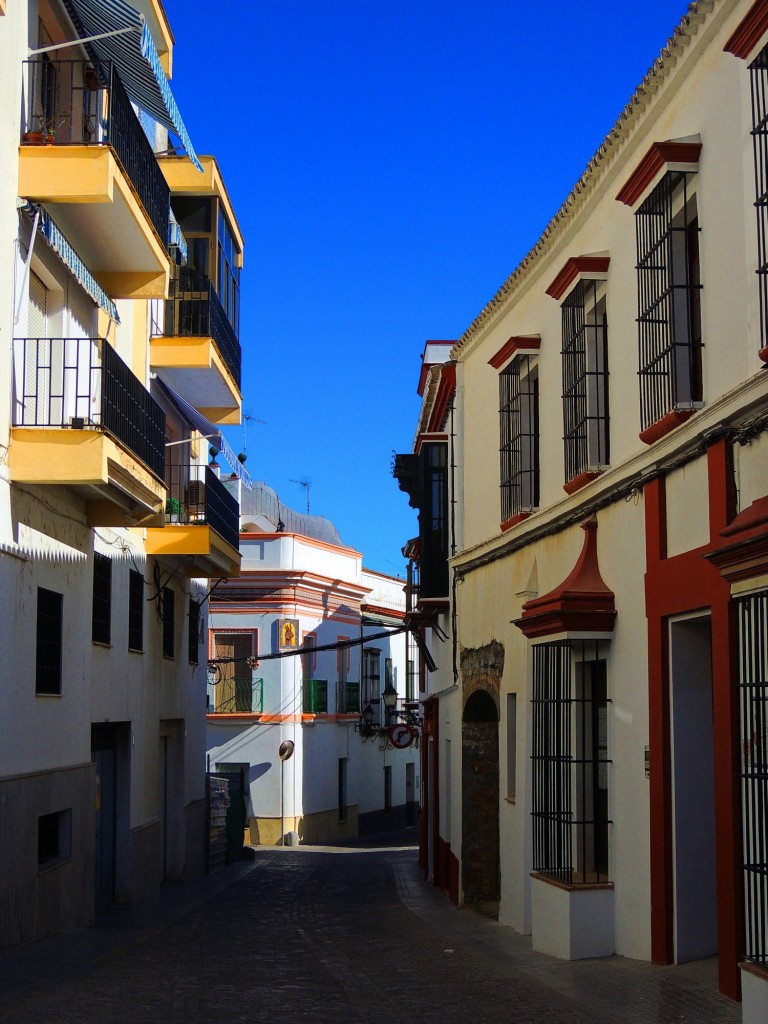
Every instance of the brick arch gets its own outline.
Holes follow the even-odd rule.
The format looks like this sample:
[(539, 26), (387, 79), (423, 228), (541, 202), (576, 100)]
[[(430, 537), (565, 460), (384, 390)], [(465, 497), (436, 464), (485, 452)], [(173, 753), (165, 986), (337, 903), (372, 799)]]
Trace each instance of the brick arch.
[[(500, 893), (499, 822), (499, 747), (498, 740), (501, 679), (504, 665), (504, 647), (494, 640), (481, 648), (461, 650), (460, 660), (462, 687), (462, 883), (465, 902), (492, 903), (498, 901)], [(493, 704), (494, 714), (480, 714), (477, 718), (466, 710), (477, 694), (484, 694)]]

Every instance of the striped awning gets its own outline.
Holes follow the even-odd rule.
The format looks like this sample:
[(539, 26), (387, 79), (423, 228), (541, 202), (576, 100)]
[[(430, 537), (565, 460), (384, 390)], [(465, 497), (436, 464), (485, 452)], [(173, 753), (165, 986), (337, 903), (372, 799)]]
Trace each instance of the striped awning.
[(229, 465), (233, 472), (242, 482), (245, 487), (249, 489), (253, 487), (251, 478), (225, 438), (220, 428), (212, 423), (164, 381), (159, 375), (155, 374), (154, 378), (160, 389), (168, 398), (175, 407), (182, 418), (191, 428), (199, 432), (223, 457)]
[(203, 170), (195, 152), (163, 69), (148, 27), (142, 14), (124, 0), (64, 0), (64, 4), (82, 38), (103, 36), (86, 42), (96, 59), (114, 62), (121, 80), (131, 100), (179, 137), (191, 160), (199, 170)]
[(114, 302), (106, 294), (82, 259), (45, 209), (39, 206), (30, 205), (26, 209), (31, 215), (38, 213), (38, 229), (50, 247), (72, 274), (83, 289), (115, 322), (119, 323), (120, 319)]

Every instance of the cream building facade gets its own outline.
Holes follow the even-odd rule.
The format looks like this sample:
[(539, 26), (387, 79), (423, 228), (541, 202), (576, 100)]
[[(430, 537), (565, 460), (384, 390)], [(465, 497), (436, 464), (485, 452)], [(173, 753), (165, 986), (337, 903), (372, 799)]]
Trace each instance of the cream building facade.
[[(239, 422), (241, 402), (237, 304), (243, 241), (214, 157), (196, 157), (169, 86), (174, 38), (159, 0), (42, 1), (0, 4), (0, 235), (0, 592), (3, 609), (0, 748), (0, 948), (92, 921), (102, 907), (156, 895), (161, 880), (189, 878), (206, 870), (204, 713), (208, 581), (239, 572), (237, 501), (207, 466), (209, 445), (226, 449), (217, 424)], [(178, 156), (160, 156), (179, 138)]]
[[(257, 483), (241, 500), (241, 574), (218, 587), (211, 600), (209, 655), (210, 674), (207, 752), (210, 773), (233, 779), (246, 798), (246, 840), (252, 844), (325, 843), (416, 824), (418, 802), (418, 705), (415, 691), (418, 654), (403, 624), (405, 609), (404, 580), (364, 569), (361, 554), (345, 545), (331, 523), (316, 516), (303, 516), (265, 500), (275, 493)], [(275, 505), (272, 523), (267, 504)]]
[[(420, 624), (438, 665), (424, 677), (422, 866), (457, 901), (498, 902), (500, 920), (533, 937), (534, 948), (565, 958), (616, 954), (668, 964), (717, 956), (721, 991), (743, 1001), (745, 1021), (765, 1023), (768, 1010), (768, 764), (765, 708), (768, 695), (768, 320), (766, 258), (768, 4), (694, 2), (542, 238), (456, 343), (427, 343), (420, 386), (423, 402), (413, 454), (398, 457), (394, 473), (420, 512), (420, 537), (410, 547), (420, 578), (413, 591), (411, 621)], [(438, 550), (437, 568), (424, 556)]]

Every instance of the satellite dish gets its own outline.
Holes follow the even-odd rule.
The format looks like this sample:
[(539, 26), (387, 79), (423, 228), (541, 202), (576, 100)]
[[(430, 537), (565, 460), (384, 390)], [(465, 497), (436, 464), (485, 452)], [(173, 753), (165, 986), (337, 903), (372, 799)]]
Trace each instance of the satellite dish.
[(287, 761), (293, 754), (295, 745), (293, 740), (284, 740), (280, 745), (278, 752), (279, 759), (282, 761)]

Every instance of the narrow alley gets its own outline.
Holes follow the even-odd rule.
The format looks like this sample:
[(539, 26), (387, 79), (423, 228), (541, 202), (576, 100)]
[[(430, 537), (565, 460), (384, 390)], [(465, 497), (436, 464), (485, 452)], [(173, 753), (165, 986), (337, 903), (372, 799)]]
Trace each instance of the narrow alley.
[(254, 859), (223, 869), (200, 884), (168, 887), (159, 901), (139, 908), (119, 908), (98, 926), (26, 946), (0, 956), (0, 1020), (6, 1024), (30, 1024), (44, 1018), (50, 1024), (227, 1024), (275, 1021), (335, 1024), (384, 1021), (507, 1024), (645, 1024), (737, 1022), (741, 1008), (716, 992), (714, 980), (705, 974), (714, 965), (658, 968), (617, 957), (568, 963), (531, 952), (529, 940), (489, 919), (455, 907), (426, 881), (417, 866), (413, 830), (386, 838), (336, 847), (258, 848)]

